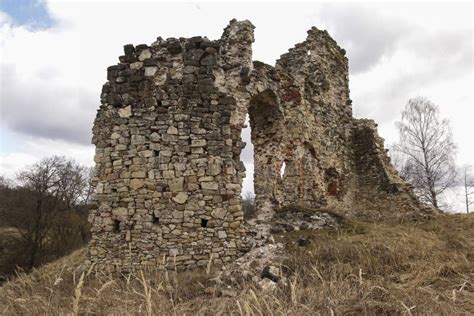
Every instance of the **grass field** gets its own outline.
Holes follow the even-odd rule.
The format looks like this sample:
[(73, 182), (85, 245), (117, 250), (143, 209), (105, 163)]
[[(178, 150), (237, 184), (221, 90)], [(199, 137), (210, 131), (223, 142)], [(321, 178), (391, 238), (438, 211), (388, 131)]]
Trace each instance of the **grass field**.
[[(428, 222), (396, 224), (344, 221), (342, 227), (336, 231), (296, 232), (275, 238), (285, 244), (291, 258), (285, 262), (285, 270), (288, 274), (288, 282), (271, 291), (264, 291), (248, 283), (234, 287), (235, 296), (221, 296), (211, 280), (218, 268), (211, 266), (209, 275), (206, 270), (196, 270), (177, 274), (173, 272), (151, 271), (113, 278), (105, 275), (82, 274), (78, 268), (84, 258), (85, 250), (79, 250), (68, 256), (38, 269), (27, 275), (19, 274), (16, 278), (0, 287), (0, 315), (62, 314), (167, 315), (216, 315), (223, 314), (246, 315), (373, 315), (396, 314), (461, 315), (474, 314), (474, 215), (444, 215)], [(302, 234), (312, 240), (308, 247), (300, 247), (295, 244)]]

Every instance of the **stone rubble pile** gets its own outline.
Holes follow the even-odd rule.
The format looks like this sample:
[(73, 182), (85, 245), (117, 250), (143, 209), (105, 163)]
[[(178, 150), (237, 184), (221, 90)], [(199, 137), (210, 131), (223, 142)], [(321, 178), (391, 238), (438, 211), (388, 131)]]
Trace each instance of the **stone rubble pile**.
[[(249, 245), (249, 251), (239, 258), (232, 262), (222, 267), (222, 270), (214, 280), (224, 296), (231, 296), (240, 285), (252, 283), (265, 290), (272, 290), (279, 284), (287, 284), (287, 270), (284, 265), (285, 260), (289, 258), (286, 252), (283, 244), (275, 241), (274, 234), (282, 236), (288, 232), (302, 230), (337, 229), (338, 225), (338, 219), (326, 213), (312, 212), (308, 210), (301, 210), (297, 208), (289, 208), (284, 211), (277, 212), (273, 217), (268, 219), (263, 223), (259, 221), (253, 221), (247, 225), (247, 237), (246, 241)], [(309, 240), (303, 237), (298, 240), (298, 246), (305, 247), (309, 245)], [(284, 230), (279, 228), (284, 226)]]
[(271, 223), (271, 227), (270, 232), (274, 234), (303, 230), (312, 230), (326, 227), (331, 228), (337, 227), (337, 221), (330, 215), (326, 213), (316, 213), (305, 210), (291, 207), (276, 213)]

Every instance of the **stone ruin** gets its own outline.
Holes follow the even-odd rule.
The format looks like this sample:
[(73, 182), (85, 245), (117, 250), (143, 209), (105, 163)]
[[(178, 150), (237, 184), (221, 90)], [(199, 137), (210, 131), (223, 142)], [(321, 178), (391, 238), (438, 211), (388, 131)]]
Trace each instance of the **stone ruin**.
[(184, 268), (206, 265), (212, 256), (214, 262), (225, 263), (234, 260), (245, 246), (246, 229), (241, 204), (241, 192), (245, 169), (239, 155), (246, 144), (240, 138), (247, 114), (250, 120), (251, 140), (254, 146), (254, 186), (257, 216), (260, 222), (268, 220), (275, 209), (286, 207), (303, 207), (311, 209), (330, 209), (346, 216), (376, 220), (380, 218), (403, 218), (425, 214), (424, 206), (417, 200), (410, 187), (398, 174), (391, 164), (373, 120), (353, 118), (348, 83), (348, 60), (344, 52), (328, 34), (313, 27), (308, 32), (307, 39), (281, 56), (274, 67), (252, 59), (253, 25), (248, 21), (232, 20), (219, 40), (210, 40), (204, 37), (158, 39), (150, 45), (126, 45), (118, 64), (107, 68), (107, 81), (102, 88), (101, 103), (93, 128), (93, 142), (96, 146), (95, 209), (91, 211), (92, 237), (89, 247), (89, 262), (108, 271), (126, 271), (147, 266), (176, 266)]

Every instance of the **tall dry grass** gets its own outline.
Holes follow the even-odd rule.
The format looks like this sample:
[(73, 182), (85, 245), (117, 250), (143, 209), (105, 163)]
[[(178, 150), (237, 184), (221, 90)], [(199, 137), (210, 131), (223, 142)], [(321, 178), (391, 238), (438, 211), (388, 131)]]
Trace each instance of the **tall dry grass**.
[[(447, 215), (426, 223), (382, 224), (346, 222), (339, 231), (297, 232), (276, 238), (285, 243), (291, 255), (285, 264), (284, 269), (288, 275), (288, 282), (273, 291), (263, 291), (249, 284), (235, 285), (238, 294), (233, 297), (222, 297), (213, 287), (212, 279), (217, 271), (211, 264), (205, 269), (179, 273), (172, 271), (150, 271), (116, 277), (105, 275), (82, 274), (77, 268), (84, 258), (85, 250), (80, 250), (67, 257), (38, 269), (27, 275), (21, 274), (0, 288), (0, 315), (112, 314), (117, 315), (283, 315), (355, 315), (418, 314), (459, 315), (474, 314), (474, 215)], [(302, 235), (312, 240), (308, 247), (298, 247), (296, 242)]]

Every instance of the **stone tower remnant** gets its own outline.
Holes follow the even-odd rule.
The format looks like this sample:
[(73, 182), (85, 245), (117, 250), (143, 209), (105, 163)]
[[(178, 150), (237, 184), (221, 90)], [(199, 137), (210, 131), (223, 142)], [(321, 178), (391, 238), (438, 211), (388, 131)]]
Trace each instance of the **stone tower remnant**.
[(257, 211), (261, 220), (268, 219), (273, 209), (288, 206), (332, 209), (349, 216), (357, 216), (375, 219), (382, 217), (405, 217), (423, 213), (423, 207), (413, 193), (411, 188), (398, 174), (391, 164), (373, 121), (353, 118), (348, 85), (348, 62), (345, 53), (326, 32), (312, 27), (306, 40), (292, 48), (272, 66), (252, 60), (253, 26), (250, 22), (232, 20), (218, 41), (200, 37), (159, 39), (150, 45), (126, 45), (118, 64), (107, 68), (107, 81), (102, 88), (101, 103), (93, 128), (93, 142), (96, 147), (96, 176), (94, 180), (97, 206), (90, 214), (92, 237), (89, 247), (89, 260), (97, 266), (112, 271), (124, 271), (146, 266), (176, 265), (182, 268), (204, 265), (211, 259), (219, 263), (229, 262), (238, 256), (245, 234), (240, 198), (245, 168), (239, 156), (243, 147), (241, 133), (247, 113), (250, 119), (251, 139), (254, 146), (254, 183)]

